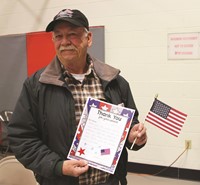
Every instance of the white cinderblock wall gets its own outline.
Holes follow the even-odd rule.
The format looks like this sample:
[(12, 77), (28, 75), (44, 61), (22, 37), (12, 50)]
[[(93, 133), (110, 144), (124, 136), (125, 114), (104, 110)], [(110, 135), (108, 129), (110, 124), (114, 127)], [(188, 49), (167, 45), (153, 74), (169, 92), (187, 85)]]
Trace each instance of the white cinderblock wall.
[(67, 0), (4, 0), (0, 0), (0, 35), (23, 33), (39, 31), (43, 31), (49, 22), (57, 12), (64, 8), (77, 8), (84, 12), (88, 18), (91, 26), (105, 25), (105, 36), (106, 60), (105, 62), (121, 69), (123, 75), (130, 83), (134, 97), (140, 113), (140, 120), (143, 121), (151, 106), (155, 95), (158, 93), (159, 99), (178, 109), (188, 114), (187, 120), (179, 137), (176, 138), (166, 133), (147, 123), (145, 123), (148, 130), (148, 143), (142, 150), (135, 152), (129, 152), (129, 161), (134, 162), (168, 166), (179, 156), (184, 149), (184, 144), (186, 139), (192, 140), (192, 149), (183, 155), (173, 166), (176, 167), (192, 169), (200, 169), (200, 159), (199, 161), (200, 150), (200, 60), (167, 60), (167, 37), (168, 33), (177, 33), (200, 32), (200, 0), (194, 0), (187, 1), (179, 0), (122, 0)]

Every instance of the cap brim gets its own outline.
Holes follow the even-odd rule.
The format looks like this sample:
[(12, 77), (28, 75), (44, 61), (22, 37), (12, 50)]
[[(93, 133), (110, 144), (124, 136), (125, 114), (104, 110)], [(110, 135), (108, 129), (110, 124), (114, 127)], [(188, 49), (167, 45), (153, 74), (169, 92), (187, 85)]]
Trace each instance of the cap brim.
[(69, 18), (59, 18), (61, 19), (54, 20), (49, 23), (46, 28), (46, 32), (50, 32), (54, 30), (54, 28), (58, 22), (63, 21), (69, 22), (70, 23), (76, 26), (83, 27), (85, 27), (78, 22)]

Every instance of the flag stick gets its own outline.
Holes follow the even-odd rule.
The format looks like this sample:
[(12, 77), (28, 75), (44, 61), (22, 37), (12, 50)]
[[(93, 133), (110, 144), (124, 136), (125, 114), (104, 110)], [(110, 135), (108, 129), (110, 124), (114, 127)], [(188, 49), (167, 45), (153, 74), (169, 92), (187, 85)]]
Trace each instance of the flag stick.
[(134, 146), (137, 139), (137, 137), (136, 137), (133, 142), (130, 148), (132, 151), (133, 146)]
[[(132, 150), (134, 146), (137, 139), (137, 137), (136, 137), (133, 142), (130, 148), (130, 150)], [(144, 121), (144, 126), (146, 122), (147, 121)]]
[[(130, 148), (132, 151), (132, 149), (134, 146), (137, 139), (137, 137), (136, 137), (133, 142)], [(155, 96), (155, 99), (159, 98), (158, 97), (158, 92)], [(145, 122), (144, 121), (144, 123), (145, 123)]]

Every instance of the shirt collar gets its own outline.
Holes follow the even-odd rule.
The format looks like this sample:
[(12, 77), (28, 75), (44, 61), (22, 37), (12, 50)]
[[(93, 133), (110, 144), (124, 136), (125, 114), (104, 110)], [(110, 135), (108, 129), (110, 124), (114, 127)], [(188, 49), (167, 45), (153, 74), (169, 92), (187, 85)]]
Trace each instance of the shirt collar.
[[(87, 71), (85, 74), (85, 76), (90, 77), (92, 77), (97, 78), (97, 74), (95, 72), (93, 62), (91, 58), (89, 57), (87, 57), (88, 70)], [(64, 68), (64, 65), (60, 62), (61, 67), (64, 78), (68, 77), (69, 78), (73, 78), (72, 74), (71, 73), (70, 74), (68, 70)]]

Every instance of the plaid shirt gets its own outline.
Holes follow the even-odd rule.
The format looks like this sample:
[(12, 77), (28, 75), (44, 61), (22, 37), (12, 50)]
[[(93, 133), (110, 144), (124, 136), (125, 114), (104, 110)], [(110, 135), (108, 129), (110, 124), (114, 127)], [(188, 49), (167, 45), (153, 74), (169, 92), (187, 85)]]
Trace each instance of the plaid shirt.
[[(89, 68), (82, 82), (79, 82), (81, 81), (75, 79), (72, 75), (65, 70), (64, 73), (65, 80), (67, 83), (75, 101), (75, 109), (76, 121), (77, 125), (78, 125), (84, 106), (88, 96), (98, 99), (105, 99), (100, 80), (94, 71), (92, 61), (89, 66)], [(108, 179), (110, 174), (94, 168), (90, 167), (88, 171), (80, 176), (79, 177), (79, 184), (82, 185), (93, 185), (101, 183), (105, 183)]]

